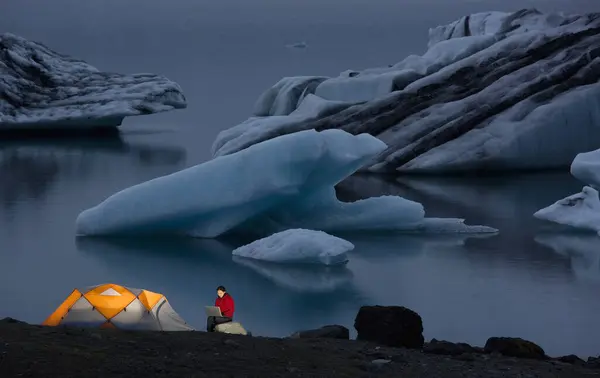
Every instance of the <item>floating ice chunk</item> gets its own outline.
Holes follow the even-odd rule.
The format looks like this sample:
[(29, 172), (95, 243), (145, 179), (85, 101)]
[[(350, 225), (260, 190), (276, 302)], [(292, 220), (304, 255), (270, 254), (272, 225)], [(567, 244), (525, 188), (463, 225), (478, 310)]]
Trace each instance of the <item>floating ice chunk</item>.
[(600, 150), (588, 152), (577, 154), (572, 163), (570, 171), (572, 175), (586, 184), (596, 188), (600, 188)]
[(265, 217), (257, 218), (251, 226), (254, 230), (259, 229), (260, 225), (267, 225), (263, 232), (274, 232), (289, 228), (309, 228), (321, 230), (327, 232), (407, 232), (440, 233), (496, 233), (497, 229), (485, 226), (475, 226), (465, 225), (463, 219), (447, 218), (425, 218), (425, 211), (422, 204), (397, 196), (384, 196), (367, 198), (353, 202), (342, 202), (337, 199), (333, 186), (313, 191), (284, 207), (275, 208), (266, 213)]
[(461, 233), (478, 234), (484, 234), (497, 233), (499, 230), (492, 227), (481, 225), (468, 225), (464, 223), (465, 219), (453, 218), (424, 218), (414, 230), (416, 232), (442, 234), (446, 233), (449, 234)]
[(582, 192), (567, 197), (558, 201), (553, 204), (534, 213), (534, 217), (564, 225), (595, 231), (600, 233), (600, 202), (598, 190), (588, 186), (584, 186)]
[(334, 265), (343, 264), (348, 261), (347, 252), (354, 249), (354, 245), (346, 240), (330, 235), (322, 231), (317, 231), (305, 229), (288, 229), (288, 230), (280, 232), (235, 249), (232, 253), (236, 256), (266, 261), (286, 263), (305, 263), (329, 265)]
[[(368, 134), (353, 135), (341, 130), (330, 130), (319, 132), (308, 130), (275, 138), (230, 155), (223, 156), (190, 168), (125, 189), (111, 196), (98, 205), (82, 212), (76, 220), (77, 233), (87, 235), (167, 233), (212, 238), (228, 232), (255, 234), (276, 232), (292, 228), (363, 231), (426, 231), (436, 229), (432, 225), (445, 230), (452, 224), (464, 231), (461, 219), (426, 220), (422, 205), (399, 197), (386, 197), (372, 198), (352, 203), (341, 203), (335, 196), (334, 186), (353, 173), (387, 147), (384, 142)], [(495, 229), (477, 228), (470, 232), (491, 232)]]
[(312, 228), (328, 232), (349, 231), (399, 231), (419, 227), (424, 218), (425, 212), (422, 204), (396, 196), (385, 196), (369, 198), (350, 203), (341, 202), (337, 198), (333, 186), (308, 193), (301, 199), (281, 208), (275, 209), (268, 213), (269, 218), (283, 226), (297, 228)]
[(124, 117), (162, 112), (186, 107), (186, 100), (179, 85), (162, 76), (151, 74), (122, 74), (103, 72), (81, 60), (60, 54), (39, 43), (27, 40), (12, 34), (0, 34), (0, 79), (0, 92), (3, 98), (0, 102), (0, 129), (47, 128), (56, 127), (65, 128), (114, 127), (120, 125)]
[(300, 42), (289, 44), (286, 45), (287, 48), (298, 49), (304, 49), (308, 46), (306, 42), (302, 41), (303, 42)]
[(305, 193), (320, 187), (332, 187), (340, 181), (353, 173), (370, 158), (385, 148), (385, 143), (367, 134), (355, 136), (340, 130), (330, 130), (322, 132), (308, 130), (273, 139), (234, 154), (226, 156), (127, 188), (111, 196), (98, 205), (82, 212), (76, 220), (77, 233), (86, 235), (166, 232), (193, 235), (199, 237), (215, 237), (268, 210), (297, 200)]

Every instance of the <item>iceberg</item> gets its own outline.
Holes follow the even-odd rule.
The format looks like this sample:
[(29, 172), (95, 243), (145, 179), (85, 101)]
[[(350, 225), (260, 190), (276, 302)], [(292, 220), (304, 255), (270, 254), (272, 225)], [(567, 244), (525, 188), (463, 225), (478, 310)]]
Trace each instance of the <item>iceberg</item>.
[(92, 128), (115, 127), (121, 125), (123, 119), (128, 116), (143, 115), (185, 108), (186, 100), (179, 85), (162, 76), (151, 74), (123, 74), (103, 72), (83, 61), (54, 51), (40, 43), (28, 40), (13, 34), (5, 33), (0, 35), (0, 122), (0, 130), (61, 128), (74, 130)]
[(327, 79), (326, 77), (317, 77), (306, 76), (302, 77), (287, 77), (282, 79), (271, 88), (263, 93), (256, 102), (254, 108), (254, 116), (266, 116), (287, 115), (294, 111), (299, 105), (299, 101), (301, 101), (305, 94), (313, 92), (320, 83)]
[(572, 162), (570, 171), (573, 176), (579, 180), (597, 189), (600, 189), (600, 149), (593, 151), (578, 154)]
[(557, 201), (553, 204), (534, 213), (534, 217), (539, 219), (548, 221), (577, 228), (595, 231), (600, 233), (600, 202), (598, 190), (588, 186), (584, 186), (581, 193), (577, 193)]
[(465, 225), (461, 219), (439, 219), (425, 218), (425, 212), (421, 204), (394, 196), (372, 198), (352, 203), (342, 203), (335, 196), (334, 186), (357, 170), (385, 148), (385, 143), (367, 134), (353, 135), (341, 130), (328, 130), (321, 132), (307, 130), (271, 139), (235, 153), (217, 158), (201, 164), (124, 189), (112, 195), (99, 204), (80, 213), (76, 221), (76, 232), (80, 235), (110, 235), (166, 233), (206, 238), (213, 238), (226, 234), (266, 235), (292, 228), (303, 228), (328, 232), (337, 230), (370, 231), (467, 232), (497, 232), (491, 227)]
[[(223, 131), (219, 134), (220, 139), (213, 144), (211, 153), (215, 154), (217, 150), (221, 152), (233, 149), (237, 149), (244, 140), (241, 135), (249, 136), (254, 135), (259, 138), (273, 132), (276, 137), (282, 126), (282, 122), (291, 124), (295, 121), (301, 121), (318, 118), (326, 115), (335, 113), (341, 109), (346, 108), (352, 104), (341, 101), (333, 101), (325, 100), (312, 94), (308, 94), (299, 100), (299, 105), (289, 115), (262, 116), (252, 117), (238, 125), (229, 129)], [(256, 107), (255, 113), (260, 114), (265, 109), (271, 106), (259, 103)], [(278, 107), (274, 107), (267, 111), (274, 113), (279, 112)]]
[(422, 56), (412, 55), (392, 66), (358, 71), (344, 71), (337, 77), (328, 78), (314, 77), (316, 85), (302, 86), (302, 91), (285, 92), (279, 89), (283, 83), (305, 83), (309, 78), (286, 78), (261, 97), (261, 101), (275, 93), (282, 97), (290, 96), (287, 102), (280, 98), (279, 102), (302, 104), (305, 97), (312, 95), (324, 101), (333, 101), (347, 104), (326, 113), (305, 118), (294, 117), (294, 111), (262, 113), (262, 119), (253, 118), (251, 127), (234, 127), (219, 134), (213, 144), (213, 157), (231, 154), (277, 136), (312, 129), (318, 130), (340, 129), (355, 135), (367, 133), (385, 142), (387, 147), (360, 170), (381, 173), (431, 173), (488, 170), (525, 170), (567, 167), (578, 152), (600, 148), (600, 53), (600, 16), (596, 13), (569, 15), (554, 13), (545, 14), (533, 9), (525, 9), (513, 13), (499, 12), (476, 13), (430, 30), (428, 49)]
[(596, 188), (600, 188), (600, 150), (597, 150), (578, 154), (573, 161), (571, 167), (571, 174), (575, 177), (589, 185), (584, 186), (581, 192), (571, 195), (535, 212), (533, 217), (544, 220), (576, 228), (595, 231), (600, 234), (600, 202), (599, 193)]
[(294, 263), (304, 263), (330, 265), (336, 265), (345, 264), (348, 260), (347, 252), (354, 249), (354, 245), (348, 241), (328, 234), (322, 231), (318, 231), (303, 229), (288, 229), (240, 247), (234, 250), (232, 254), (236, 256), (253, 259), (273, 262)]

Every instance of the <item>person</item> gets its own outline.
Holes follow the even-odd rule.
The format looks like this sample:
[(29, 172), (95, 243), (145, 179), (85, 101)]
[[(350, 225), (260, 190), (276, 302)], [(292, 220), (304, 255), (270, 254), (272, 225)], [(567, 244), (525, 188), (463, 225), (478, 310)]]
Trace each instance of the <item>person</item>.
[(214, 332), (216, 325), (225, 323), (232, 322), (235, 309), (235, 305), (234, 301), (232, 297), (226, 290), (225, 286), (219, 286), (217, 289), (217, 297), (215, 300), (215, 306), (220, 308), (221, 312), (223, 316), (218, 317), (214, 316), (209, 316), (207, 319), (207, 332)]

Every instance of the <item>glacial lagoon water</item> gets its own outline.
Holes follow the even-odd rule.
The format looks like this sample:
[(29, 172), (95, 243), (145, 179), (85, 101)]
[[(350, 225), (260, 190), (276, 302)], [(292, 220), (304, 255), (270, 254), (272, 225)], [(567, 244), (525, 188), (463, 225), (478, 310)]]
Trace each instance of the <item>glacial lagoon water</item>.
[[(397, 62), (410, 53), (421, 53), (426, 45), (428, 28), (473, 12), (535, 6), (542, 10), (599, 11), (599, 5), (587, 0), (451, 2), (429, 0), (422, 2), (360, 1), (303, 2), (175, 0), (168, 2), (134, 0), (127, 2), (112, 0), (94, 1), (54, 0), (52, 8), (40, 0), (7, 0), (0, 11), (0, 25), (8, 31), (47, 43), (53, 49), (81, 57), (102, 69), (124, 72), (152, 72), (164, 74), (181, 84), (189, 101), (189, 109), (125, 120), (122, 136), (99, 139), (0, 141), (0, 315), (40, 323), (74, 287), (111, 282), (163, 292), (182, 316), (199, 329), (204, 326), (203, 306), (213, 300), (215, 286), (225, 284), (237, 301), (237, 318), (256, 334), (283, 336), (299, 329), (337, 323), (351, 327), (358, 308), (365, 304), (399, 304), (417, 310), (424, 319), (425, 336), (482, 345), (489, 336), (520, 336), (537, 342), (551, 355), (575, 353), (584, 356), (600, 354), (600, 238), (593, 234), (576, 232), (535, 220), (532, 212), (580, 189), (582, 185), (565, 172), (476, 178), (379, 178), (371, 176), (354, 176), (338, 186), (338, 196), (346, 201), (380, 194), (397, 194), (423, 203), (429, 216), (464, 217), (468, 223), (489, 225), (501, 229), (500, 234), (486, 237), (395, 235), (342, 235), (357, 245), (346, 267), (333, 269), (257, 263), (233, 259), (230, 253), (241, 241), (177, 239), (76, 239), (73, 232), (76, 214), (122, 188), (202, 162), (210, 157), (210, 145), (219, 131), (247, 118), (258, 95), (282, 76), (308, 74), (334, 75), (348, 68), (357, 69)], [(305, 49), (288, 49), (286, 45), (306, 40)]]

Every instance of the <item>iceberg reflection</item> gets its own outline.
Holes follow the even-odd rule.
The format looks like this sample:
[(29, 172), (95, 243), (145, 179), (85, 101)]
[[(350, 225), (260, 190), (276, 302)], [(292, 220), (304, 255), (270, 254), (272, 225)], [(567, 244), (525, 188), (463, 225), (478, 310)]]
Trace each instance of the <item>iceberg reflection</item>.
[(535, 241), (540, 244), (550, 248), (557, 254), (570, 258), (571, 268), (577, 278), (583, 281), (591, 281), (600, 283), (600, 236), (595, 234), (577, 233), (571, 234), (539, 235), (535, 237)]
[(263, 261), (237, 256), (232, 256), (232, 260), (236, 263), (248, 268), (271, 281), (277, 285), (284, 288), (300, 292), (332, 292), (347, 284), (352, 280), (353, 276), (352, 272), (345, 266), (322, 266), (314, 264), (310, 265), (304, 264), (285, 264)]

